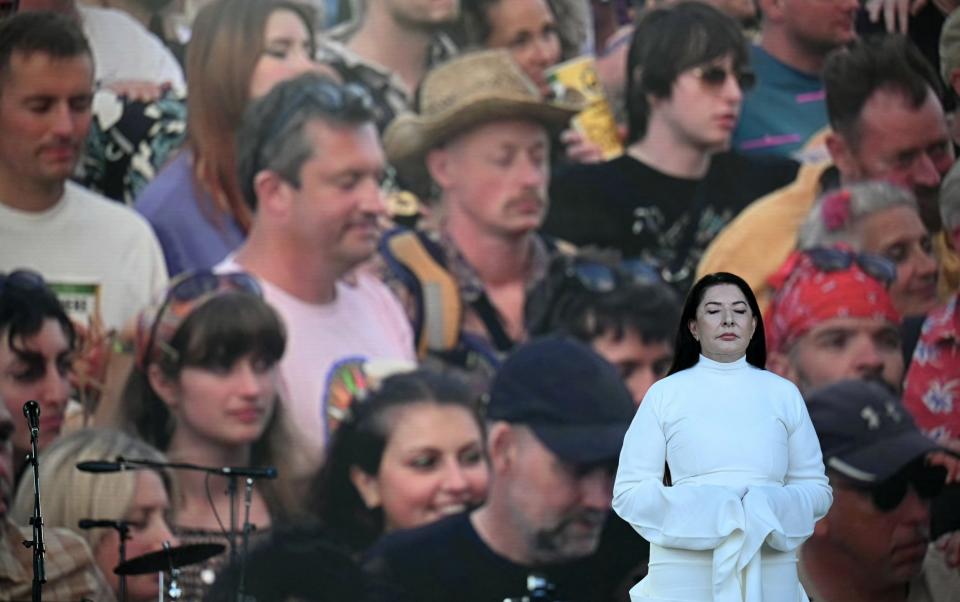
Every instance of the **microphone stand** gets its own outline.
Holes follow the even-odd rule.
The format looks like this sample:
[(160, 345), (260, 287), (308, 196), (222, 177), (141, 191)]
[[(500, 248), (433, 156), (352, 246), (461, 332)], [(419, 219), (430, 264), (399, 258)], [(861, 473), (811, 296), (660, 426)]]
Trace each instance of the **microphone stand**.
[(250, 508), (254, 478), (272, 479), (277, 477), (276, 468), (210, 467), (187, 463), (172, 463), (138, 459), (128, 459), (116, 457), (116, 467), (109, 467), (109, 463), (90, 463), (99, 465), (94, 471), (123, 470), (133, 468), (177, 469), (198, 471), (228, 477), (228, 492), (230, 500), (230, 530), (228, 537), (231, 563), (237, 563), (239, 553), (236, 540), (237, 527), (236, 504), (237, 486), (236, 477), (245, 477), (245, 511), (242, 535), (242, 556), (239, 556), (240, 570), (240, 578), (237, 595), (238, 602), (244, 601), (244, 576), (249, 534), (253, 527), (249, 520)]
[(42, 518), (41, 510), (38, 453), (39, 428), (31, 425), (30, 431), (31, 443), (31, 451), (26, 460), (32, 465), (34, 480), (34, 508), (33, 515), (29, 521), (32, 526), (33, 540), (23, 542), (26, 547), (32, 548), (33, 556), (32, 602), (41, 602), (42, 584), (46, 582), (44, 556), (45, 549), (43, 541)]
[(252, 478), (247, 477), (245, 480), (245, 493), (244, 500), (245, 508), (244, 523), (242, 535), (242, 553), (240, 559), (240, 569), (239, 582), (237, 594), (237, 602), (245, 602), (245, 581), (246, 561), (248, 550), (249, 536), (252, 526), (249, 520), (252, 498), (252, 491), (254, 482)]
[[(119, 520), (99, 521), (92, 519), (81, 519), (78, 524), (79, 528), (83, 529), (96, 528), (111, 528), (117, 530), (119, 537), (119, 558), (118, 565), (122, 565), (126, 560), (126, 541), (130, 539), (129, 530), (129, 523), (124, 520)], [(119, 575), (119, 602), (126, 602), (126, 575)]]

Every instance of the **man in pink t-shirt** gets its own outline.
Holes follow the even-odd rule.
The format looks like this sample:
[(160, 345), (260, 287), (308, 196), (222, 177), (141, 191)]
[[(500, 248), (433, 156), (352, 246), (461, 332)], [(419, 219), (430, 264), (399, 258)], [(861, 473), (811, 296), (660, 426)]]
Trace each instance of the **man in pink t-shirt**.
[(325, 397), (328, 383), (344, 365), (372, 360), (414, 360), (413, 336), (402, 309), (383, 283), (355, 268), (374, 254), (379, 233), (378, 219), (384, 212), (379, 185), (384, 169), (384, 157), (373, 120), (372, 103), (365, 91), (350, 85), (342, 86), (313, 73), (280, 84), (247, 110), (238, 138), (238, 167), (242, 190), (255, 215), (247, 241), (219, 269), (243, 269), (256, 275), (263, 283), (267, 300), (281, 313), (288, 331), (288, 348), (279, 366), (286, 396), (285, 409), (300, 436), (307, 459), (314, 465), (319, 464), (328, 429)]

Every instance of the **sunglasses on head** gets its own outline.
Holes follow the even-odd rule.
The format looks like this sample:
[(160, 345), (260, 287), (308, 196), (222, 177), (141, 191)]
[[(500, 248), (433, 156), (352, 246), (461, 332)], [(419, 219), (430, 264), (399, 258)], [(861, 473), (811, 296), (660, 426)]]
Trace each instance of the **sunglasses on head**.
[(0, 293), (9, 288), (9, 290), (17, 289), (27, 291), (46, 288), (46, 283), (42, 275), (32, 270), (20, 269), (6, 274), (0, 273)]
[(890, 512), (896, 509), (903, 501), (911, 486), (921, 500), (929, 500), (939, 495), (943, 489), (946, 475), (946, 469), (940, 466), (932, 466), (924, 464), (923, 460), (919, 460), (882, 482), (868, 487), (854, 485), (853, 488), (863, 490), (869, 494), (875, 507), (882, 512)]
[[(368, 90), (359, 84), (349, 83), (341, 85), (331, 80), (322, 79), (313, 85), (301, 87), (282, 101), (276, 114), (262, 134), (262, 140), (257, 148), (262, 149), (270, 142), (280, 135), (294, 115), (307, 103), (320, 107), (322, 111), (333, 116), (366, 116), (372, 114), (375, 106), (374, 101)], [(257, 168), (254, 172), (259, 171), (262, 165), (260, 152), (257, 156)]]
[(608, 264), (592, 261), (576, 261), (567, 267), (566, 273), (569, 278), (574, 278), (588, 291), (598, 293), (605, 293), (613, 291), (623, 282), (632, 283), (659, 283), (663, 282), (660, 272), (655, 266), (638, 259), (624, 261), (614, 266)]
[(174, 284), (168, 291), (156, 315), (151, 328), (146, 347), (148, 354), (153, 350), (160, 325), (165, 319), (167, 315), (172, 313), (181, 319), (191, 312), (196, 301), (205, 296), (221, 291), (234, 291), (252, 294), (259, 297), (263, 296), (262, 289), (254, 277), (245, 272), (214, 273), (208, 270), (202, 270), (185, 276)]
[(866, 253), (857, 253), (842, 249), (823, 247), (819, 247), (803, 251), (818, 270), (825, 272), (831, 272), (849, 269), (855, 263), (868, 275), (888, 286), (894, 282), (897, 274), (896, 265), (887, 258), (877, 255)]
[(756, 83), (756, 74), (749, 69), (743, 68), (736, 69), (731, 71), (720, 65), (695, 66), (692, 70), (695, 76), (700, 80), (702, 84), (709, 88), (718, 89), (722, 88), (726, 83), (728, 76), (732, 76), (736, 80), (739, 87), (742, 91), (750, 90)]

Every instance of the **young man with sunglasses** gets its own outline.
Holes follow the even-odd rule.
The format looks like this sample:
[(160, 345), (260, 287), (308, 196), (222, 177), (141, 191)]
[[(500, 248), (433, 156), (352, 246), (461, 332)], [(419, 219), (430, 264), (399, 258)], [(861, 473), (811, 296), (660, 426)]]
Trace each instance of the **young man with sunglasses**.
[(573, 167), (553, 179), (550, 189), (552, 206), (543, 228), (548, 233), (581, 246), (591, 245), (618, 249), (626, 259), (640, 257), (660, 267), (663, 277), (683, 296), (692, 284), (696, 264), (709, 241), (751, 201), (789, 182), (796, 175), (797, 163), (780, 157), (747, 158), (727, 151), (739, 114), (744, 92), (753, 82), (744, 39), (737, 22), (711, 6), (696, 1), (650, 10), (636, 27), (628, 57), (627, 109), (630, 126), (627, 153), (606, 163)]
[(267, 301), (281, 314), (288, 332), (287, 350), (280, 363), (287, 413), (298, 436), (298, 451), (310, 466), (317, 467), (327, 436), (325, 386), (343, 363), (360, 363), (370, 359), (413, 360), (412, 334), (399, 304), (383, 283), (357, 267), (375, 253), (380, 231), (378, 220), (384, 215), (380, 184), (386, 169), (368, 93), (354, 84), (341, 85), (311, 72), (281, 83), (247, 109), (238, 137), (238, 167), (241, 190), (255, 217), (248, 237), (239, 250), (218, 266), (219, 271), (247, 270), (261, 281)]
[(805, 400), (820, 443), (835, 499), (827, 515), (816, 524), (813, 535), (802, 546), (799, 561), (800, 579), (812, 602), (947, 602), (956, 600), (960, 587), (960, 571), (947, 566), (939, 549), (930, 545), (930, 502), (943, 488), (946, 470), (928, 461), (931, 454), (940, 451), (938, 446), (919, 431), (897, 397), (881, 384), (849, 379), (815, 391)]
[(770, 370), (794, 382), (804, 393), (842, 379), (856, 378), (881, 381), (895, 390), (900, 389), (904, 366), (899, 327), (900, 318), (887, 291), (896, 274), (896, 267), (885, 257), (855, 253), (848, 248), (818, 248), (796, 253), (773, 279), (778, 288), (765, 318), (767, 338), (768, 366)]
[(92, 52), (78, 24), (69, 17), (45, 12), (19, 14), (0, 22), (0, 269), (30, 268), (41, 272), (56, 291), (70, 296), (71, 314), (82, 322), (101, 323), (107, 328), (120, 329), (166, 283), (167, 275), (160, 247), (149, 225), (133, 211), (69, 182), (80, 155), (90, 124), (94, 77)]
[(827, 56), (830, 52), (852, 41), (856, 36), (855, 24), (859, 3), (855, 0), (834, 0), (822, 2), (807, 0), (759, 0), (762, 18), (759, 43), (750, 47), (751, 62), (758, 76), (758, 85), (745, 96), (740, 118), (733, 136), (733, 146), (746, 154), (773, 154), (792, 157), (805, 161), (823, 161), (827, 154), (820, 136), (806, 149), (807, 142), (828, 125), (823, 83), (820, 76)]

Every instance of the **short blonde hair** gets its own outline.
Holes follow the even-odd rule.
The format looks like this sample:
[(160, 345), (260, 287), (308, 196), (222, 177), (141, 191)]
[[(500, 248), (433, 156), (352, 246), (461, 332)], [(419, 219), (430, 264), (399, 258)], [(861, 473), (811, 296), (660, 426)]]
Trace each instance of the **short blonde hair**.
[[(91, 473), (78, 470), (76, 464), (83, 461), (112, 460), (117, 456), (161, 462), (167, 461), (160, 452), (141, 440), (119, 431), (103, 429), (84, 429), (64, 436), (56, 441), (41, 455), (39, 473), (42, 513), (45, 527), (65, 527), (79, 534), (94, 550), (107, 532), (103, 529), (79, 530), (78, 521), (85, 518), (121, 520), (127, 516), (135, 494), (138, 471), (123, 471), (115, 473)], [(17, 490), (10, 514), (13, 521), (21, 525), (27, 525), (33, 513), (35, 487), (29, 469)], [(168, 493), (172, 494), (172, 482), (168, 474), (160, 472)]]

